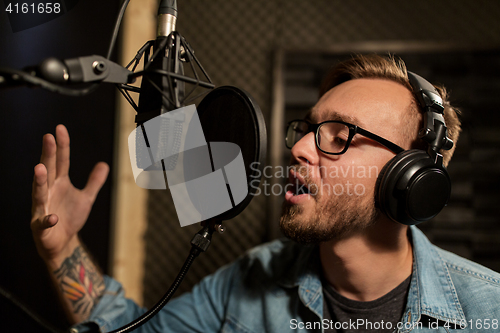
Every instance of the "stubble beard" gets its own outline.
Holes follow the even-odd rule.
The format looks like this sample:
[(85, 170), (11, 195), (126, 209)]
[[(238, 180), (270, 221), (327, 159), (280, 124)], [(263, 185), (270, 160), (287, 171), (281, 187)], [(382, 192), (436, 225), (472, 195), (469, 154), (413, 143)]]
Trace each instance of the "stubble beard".
[[(308, 198), (315, 201), (315, 210), (306, 215), (304, 211), (304, 207), (300, 205), (293, 205), (285, 201), (282, 208), (282, 214), (280, 220), (280, 226), (285, 236), (301, 244), (317, 244), (328, 241), (343, 239), (361, 231), (374, 224), (377, 216), (377, 212), (373, 198), (366, 193), (363, 195), (349, 195), (345, 193), (341, 195), (330, 194), (329, 200), (321, 200), (326, 194), (320, 190), (315, 194)], [(320, 188), (306, 177), (307, 185), (311, 188)]]

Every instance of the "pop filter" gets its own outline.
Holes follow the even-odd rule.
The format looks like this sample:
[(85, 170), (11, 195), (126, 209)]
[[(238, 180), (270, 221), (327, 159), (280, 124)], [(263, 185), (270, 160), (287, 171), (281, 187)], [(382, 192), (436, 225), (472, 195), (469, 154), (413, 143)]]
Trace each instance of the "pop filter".
[(248, 192), (244, 200), (227, 211), (213, 218), (215, 220), (228, 220), (238, 215), (248, 205), (255, 194), (259, 186), (267, 149), (267, 137), (265, 121), (261, 111), (254, 99), (246, 91), (230, 86), (222, 86), (211, 91), (200, 103), (197, 109), (202, 128), (207, 142), (227, 142), (236, 144), (240, 147), (244, 162), (247, 180)]
[(146, 189), (170, 189), (180, 225), (185, 226), (195, 223), (209, 220), (220, 221), (231, 219), (240, 213), (249, 203), (258, 190), (266, 153), (267, 140), (265, 122), (259, 107), (248, 93), (234, 87), (224, 86), (211, 91), (201, 102), (197, 108), (193, 105), (167, 112), (147, 121), (133, 131), (129, 137), (129, 151), (136, 184)]

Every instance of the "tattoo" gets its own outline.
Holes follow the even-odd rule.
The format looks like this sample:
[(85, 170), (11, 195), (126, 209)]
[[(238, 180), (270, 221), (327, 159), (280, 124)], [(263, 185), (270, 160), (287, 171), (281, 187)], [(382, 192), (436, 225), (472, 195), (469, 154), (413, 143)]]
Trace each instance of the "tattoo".
[(97, 303), (105, 288), (104, 281), (102, 274), (98, 271), (96, 266), (89, 257), (86, 251), (80, 246), (75, 249), (71, 256), (65, 259), (60, 268), (54, 271), (55, 278), (64, 298), (68, 300), (72, 307), (71, 311), (77, 314), (87, 317), (90, 313), (94, 305)]

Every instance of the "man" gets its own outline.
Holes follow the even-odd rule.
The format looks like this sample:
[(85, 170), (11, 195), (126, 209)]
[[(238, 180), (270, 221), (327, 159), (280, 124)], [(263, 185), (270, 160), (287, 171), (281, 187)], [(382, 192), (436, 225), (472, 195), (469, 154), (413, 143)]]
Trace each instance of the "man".
[[(500, 274), (433, 246), (417, 228), (395, 222), (379, 209), (375, 199), (378, 175), (387, 163), (399, 152), (417, 148), (426, 149), (426, 144), (417, 138), (423, 119), (403, 63), (390, 58), (375, 56), (360, 56), (339, 65), (328, 76), (321, 89), (319, 100), (304, 120), (291, 122), (287, 135), (287, 144), (292, 150), (292, 167), (280, 224), (285, 235), (292, 240), (279, 240), (252, 250), (243, 257), (206, 278), (190, 292), (172, 301), (150, 322), (136, 331), (145, 332), (286, 332), (290, 331), (345, 332), (453, 332), (499, 331), (500, 307), (496, 306), (500, 293)], [(70, 318), (81, 332), (99, 327), (103, 331), (115, 329), (137, 318), (144, 311), (123, 297), (123, 291), (117, 282), (99, 273), (78, 239), (77, 232), (84, 224), (96, 195), (109, 171), (105, 164), (98, 164), (91, 173), (87, 186), (81, 191), (74, 188), (68, 179), (69, 157), (69, 137), (65, 127), (56, 128), (57, 144), (51, 134), (44, 137), (41, 163), (35, 167), (32, 228), (37, 248), (53, 276)], [(440, 90), (449, 138), (457, 143), (460, 126), (455, 110), (447, 102), (444, 90)], [(453, 152), (442, 151), (444, 166), (448, 163)]]

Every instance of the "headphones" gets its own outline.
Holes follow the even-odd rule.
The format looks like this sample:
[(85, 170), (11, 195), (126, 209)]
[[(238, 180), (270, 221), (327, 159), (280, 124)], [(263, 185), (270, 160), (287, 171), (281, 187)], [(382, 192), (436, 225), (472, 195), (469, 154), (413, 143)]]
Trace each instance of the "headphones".
[(453, 142), (447, 136), (447, 131), (443, 114), (444, 108), (442, 99), (434, 86), (420, 76), (408, 71), (408, 77), (419, 106), (424, 116), (424, 126), (419, 132), (419, 138), (428, 144), (428, 151), (417, 149), (403, 151), (390, 160), (383, 168), (377, 179), (375, 197), (377, 207), (392, 220), (407, 225), (414, 225), (429, 220), (438, 214), (448, 202), (451, 191), (451, 182), (447, 171), (443, 164), (443, 156), (438, 152), (442, 149), (447, 150), (453, 148)]

